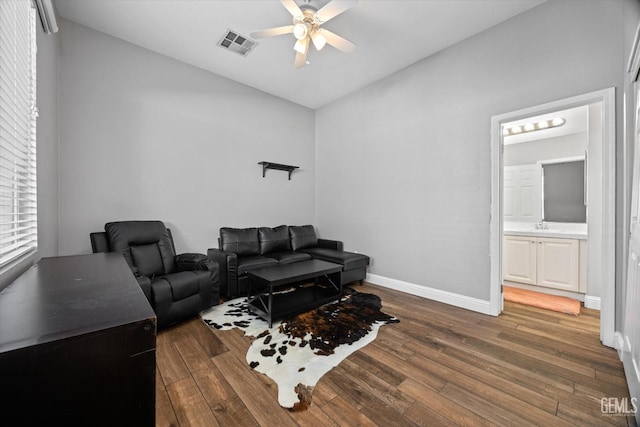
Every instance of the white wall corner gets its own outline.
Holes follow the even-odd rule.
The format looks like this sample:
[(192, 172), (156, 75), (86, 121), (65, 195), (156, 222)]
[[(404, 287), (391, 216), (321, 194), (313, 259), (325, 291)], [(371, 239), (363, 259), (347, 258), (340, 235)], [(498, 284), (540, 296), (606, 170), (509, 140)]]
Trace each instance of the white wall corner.
[(461, 308), (489, 315), (494, 315), (490, 302), (488, 301), (466, 296), (407, 282), (378, 275), (368, 273), (365, 280), (370, 283), (402, 292), (455, 306)]
[(594, 309), (600, 311), (601, 309), (601, 299), (602, 298), (593, 296), (585, 295), (584, 302), (584, 306), (585, 308)]

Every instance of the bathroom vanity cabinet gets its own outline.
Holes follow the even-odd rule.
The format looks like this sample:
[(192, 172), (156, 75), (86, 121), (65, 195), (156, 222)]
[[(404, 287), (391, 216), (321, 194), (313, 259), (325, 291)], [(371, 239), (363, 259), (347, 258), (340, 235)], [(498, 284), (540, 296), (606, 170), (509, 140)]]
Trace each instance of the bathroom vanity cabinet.
[(532, 236), (505, 235), (503, 246), (503, 280), (575, 292), (586, 292), (585, 272), (586, 268), (586, 240)]

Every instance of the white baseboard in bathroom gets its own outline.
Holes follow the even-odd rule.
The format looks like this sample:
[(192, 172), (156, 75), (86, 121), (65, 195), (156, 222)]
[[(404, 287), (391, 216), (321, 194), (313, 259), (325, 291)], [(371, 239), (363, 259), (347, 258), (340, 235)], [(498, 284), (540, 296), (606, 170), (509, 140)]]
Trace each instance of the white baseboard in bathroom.
[(587, 308), (594, 309), (600, 311), (601, 309), (601, 299), (602, 298), (593, 296), (585, 295), (584, 302), (584, 307)]
[(451, 305), (485, 314), (491, 314), (490, 302), (483, 300), (428, 287), (382, 276), (373, 274), (367, 274), (365, 280), (370, 283), (399, 291), (433, 300)]

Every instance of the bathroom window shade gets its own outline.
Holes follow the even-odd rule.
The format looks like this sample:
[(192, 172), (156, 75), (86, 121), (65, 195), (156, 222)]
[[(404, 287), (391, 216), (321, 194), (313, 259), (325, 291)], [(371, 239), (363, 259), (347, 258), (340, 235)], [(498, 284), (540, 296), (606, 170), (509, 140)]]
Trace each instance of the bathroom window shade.
[(36, 31), (35, 17), (36, 11), (31, 1), (17, 0), (1, 0), (0, 5), (0, 267), (20, 258), (37, 249), (36, 135)]

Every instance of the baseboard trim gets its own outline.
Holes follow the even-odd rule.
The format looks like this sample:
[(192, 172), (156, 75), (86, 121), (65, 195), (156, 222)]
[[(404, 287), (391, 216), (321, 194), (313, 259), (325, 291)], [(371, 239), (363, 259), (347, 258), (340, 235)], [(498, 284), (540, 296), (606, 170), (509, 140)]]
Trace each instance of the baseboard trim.
[(620, 359), (622, 362), (623, 357), (623, 353), (626, 351), (630, 351), (625, 348), (625, 341), (622, 336), (622, 334), (618, 331), (617, 330), (614, 334), (614, 347), (617, 351)]
[(602, 298), (593, 296), (585, 295), (584, 302), (584, 306), (585, 308), (594, 309), (600, 311), (601, 309), (601, 299)]
[(382, 276), (368, 273), (365, 280), (370, 283), (409, 294), (433, 300), (484, 314), (491, 315), (491, 305), (489, 301), (479, 299), (428, 287)]

